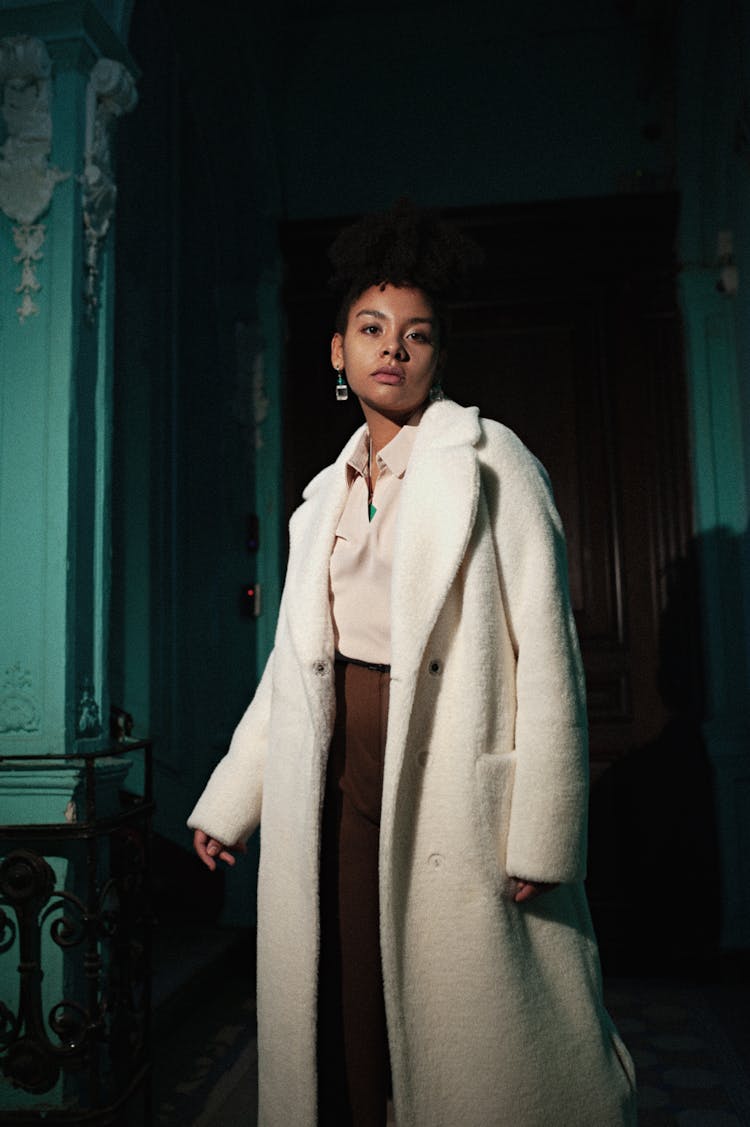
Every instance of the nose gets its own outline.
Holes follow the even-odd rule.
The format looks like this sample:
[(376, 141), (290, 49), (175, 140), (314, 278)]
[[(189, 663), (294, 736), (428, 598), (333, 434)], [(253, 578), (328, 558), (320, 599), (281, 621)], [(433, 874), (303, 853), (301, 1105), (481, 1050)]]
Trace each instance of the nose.
[(383, 355), (393, 360), (398, 360), (405, 361), (409, 359), (408, 352), (404, 343), (400, 338), (395, 338), (383, 344)]

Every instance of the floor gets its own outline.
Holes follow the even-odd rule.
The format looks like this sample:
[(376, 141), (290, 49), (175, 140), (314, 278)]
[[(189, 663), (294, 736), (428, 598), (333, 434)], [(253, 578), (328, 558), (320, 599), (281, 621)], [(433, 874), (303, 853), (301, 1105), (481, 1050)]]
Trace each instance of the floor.
[[(165, 937), (162, 957), (157, 952), (153, 1127), (256, 1127), (257, 1066), (251, 942), (248, 936), (233, 932), (219, 933), (214, 928), (195, 934)], [(750, 1127), (750, 983), (737, 974), (724, 981), (694, 983), (685, 980), (617, 978), (606, 981), (607, 1005), (635, 1060), (639, 1079), (639, 1127)], [(207, 951), (215, 955), (205, 970)]]
[(750, 1123), (750, 1040), (748, 1033), (749, 986), (720, 984), (695, 984), (682, 981), (617, 979), (606, 983), (606, 1003), (634, 1059), (638, 1077), (640, 1127), (744, 1127)]

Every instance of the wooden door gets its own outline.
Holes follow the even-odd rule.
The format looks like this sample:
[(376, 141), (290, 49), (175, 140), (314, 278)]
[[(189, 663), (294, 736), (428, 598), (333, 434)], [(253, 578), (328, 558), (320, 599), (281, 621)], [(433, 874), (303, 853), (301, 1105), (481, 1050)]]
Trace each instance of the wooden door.
[(661, 667), (660, 635), (672, 567), (686, 555), (690, 530), (685, 401), (672, 246), (677, 216), (674, 198), (640, 199), (527, 208), (487, 231), (484, 219), (473, 226), (488, 252), (482, 291), (455, 311), (447, 381), (450, 394), (463, 403), (478, 403), (483, 414), (500, 419), (514, 430), (547, 467), (566, 530), (571, 593), (586, 669), (594, 776), (631, 749), (656, 736), (668, 718)]

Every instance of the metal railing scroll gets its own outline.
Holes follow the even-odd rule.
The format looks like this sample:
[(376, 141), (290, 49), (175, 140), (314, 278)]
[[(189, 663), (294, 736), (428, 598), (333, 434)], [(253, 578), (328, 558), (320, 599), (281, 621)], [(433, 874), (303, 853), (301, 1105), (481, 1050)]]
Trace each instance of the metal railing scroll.
[[(0, 1107), (0, 1124), (59, 1123), (102, 1125), (148, 1124), (150, 1120), (150, 1057), (149, 1036), (152, 911), (150, 889), (151, 818), (153, 807), (150, 741), (130, 741), (103, 751), (76, 757), (35, 756), (32, 765), (81, 770), (76, 803), (82, 815), (62, 823), (0, 826), (0, 1028), (0, 1068), (15, 1107)], [(121, 791), (114, 807), (110, 798), (100, 801), (101, 777), (119, 759), (143, 756), (143, 795)], [(22, 768), (32, 757), (1, 756), (0, 769)]]

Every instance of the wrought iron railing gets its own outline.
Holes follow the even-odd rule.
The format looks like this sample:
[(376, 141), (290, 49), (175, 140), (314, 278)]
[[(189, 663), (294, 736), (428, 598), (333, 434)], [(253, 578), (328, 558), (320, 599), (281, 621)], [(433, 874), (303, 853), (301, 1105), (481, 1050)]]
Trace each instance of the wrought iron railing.
[[(130, 741), (111, 749), (78, 757), (53, 756), (33, 757), (33, 765), (81, 769), (80, 814), (68, 823), (0, 826), (0, 982), (8, 982), (13, 960), (17, 960), (15, 999), (0, 998), (0, 1071), (21, 1098), (17, 1107), (0, 1109), (0, 1124), (70, 1123), (100, 1126), (151, 1123), (149, 1023), (151, 979), (151, 927), (150, 868), (152, 796), (151, 742)], [(137, 754), (143, 757), (143, 794), (121, 793), (117, 809), (102, 812), (96, 787), (106, 762)], [(29, 766), (31, 757), (0, 756), (0, 769)], [(61, 997), (49, 998), (50, 981), (62, 984)], [(46, 963), (55, 960), (55, 971), (44, 983)], [(57, 881), (62, 862), (66, 876), (62, 888)]]

